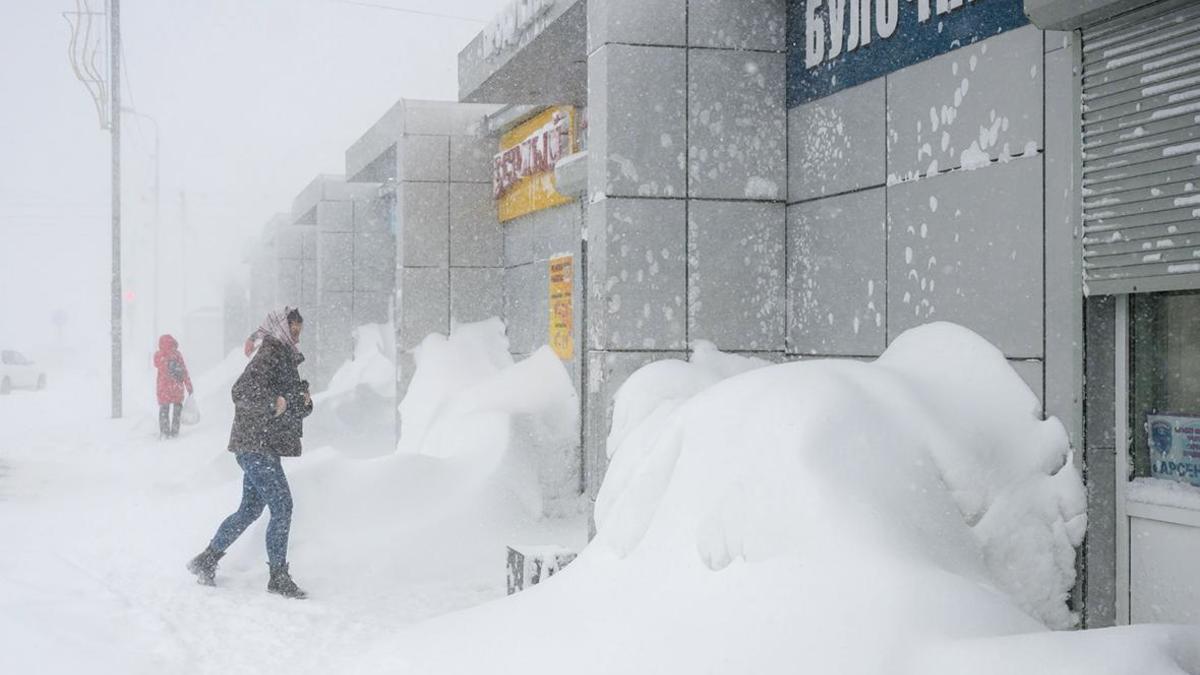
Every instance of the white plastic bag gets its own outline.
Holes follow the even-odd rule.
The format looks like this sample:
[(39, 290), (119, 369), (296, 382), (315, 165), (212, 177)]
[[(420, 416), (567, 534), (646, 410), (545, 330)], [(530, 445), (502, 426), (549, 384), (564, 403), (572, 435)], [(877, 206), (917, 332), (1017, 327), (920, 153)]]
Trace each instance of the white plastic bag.
[(186, 399), (182, 408), (180, 420), (184, 425), (195, 425), (200, 421), (201, 415), (195, 396), (189, 395)]

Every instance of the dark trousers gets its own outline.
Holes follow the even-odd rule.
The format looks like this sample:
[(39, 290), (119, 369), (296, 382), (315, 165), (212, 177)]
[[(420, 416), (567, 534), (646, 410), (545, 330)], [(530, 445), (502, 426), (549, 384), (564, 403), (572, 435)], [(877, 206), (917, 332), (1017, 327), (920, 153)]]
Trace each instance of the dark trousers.
[(160, 431), (163, 436), (170, 437), (177, 436), (179, 431), (182, 407), (182, 403), (169, 403), (160, 405), (159, 416)]
[(273, 566), (283, 565), (286, 561), (293, 503), (288, 482), (283, 471), (279, 457), (263, 453), (250, 452), (236, 454), (237, 461), (244, 473), (242, 498), (238, 510), (224, 520), (208, 547), (215, 551), (223, 552), (261, 515), (265, 507), (270, 509), (270, 518), (266, 532), (266, 545), (269, 563)]

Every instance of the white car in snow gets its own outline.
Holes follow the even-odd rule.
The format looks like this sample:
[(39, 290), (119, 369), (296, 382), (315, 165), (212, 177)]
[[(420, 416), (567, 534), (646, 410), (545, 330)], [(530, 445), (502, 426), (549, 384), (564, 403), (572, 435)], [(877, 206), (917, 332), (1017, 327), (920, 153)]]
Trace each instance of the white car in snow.
[(9, 394), (12, 390), (20, 388), (42, 390), (46, 385), (46, 375), (35, 363), (18, 352), (10, 350), (0, 351), (0, 395)]

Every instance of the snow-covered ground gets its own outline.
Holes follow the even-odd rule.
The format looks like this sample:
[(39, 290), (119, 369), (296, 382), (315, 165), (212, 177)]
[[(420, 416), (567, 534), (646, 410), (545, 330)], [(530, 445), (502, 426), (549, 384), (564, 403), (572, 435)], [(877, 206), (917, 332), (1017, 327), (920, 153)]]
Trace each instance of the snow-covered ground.
[(294, 578), (311, 594), (308, 601), (292, 601), (265, 593), (264, 515), (231, 549), (218, 568), (218, 589), (200, 587), (183, 568), (187, 560), (204, 547), (222, 518), (238, 506), (242, 474), (226, 448), (229, 426), (228, 386), (246, 360), (235, 353), (218, 369), (196, 383), (205, 418), (174, 441), (157, 441), (156, 408), (130, 402), (125, 421), (108, 420), (106, 383), (53, 373), (51, 389), (0, 398), (0, 673), (340, 673), (364, 651), (423, 619), (500, 598), (505, 594), (505, 545), (528, 542), (560, 543), (579, 550), (587, 535), (585, 515), (542, 519), (528, 509), (527, 496), (493, 464), (337, 446), (337, 438), (307, 438), (304, 457), (285, 461), (295, 501), (290, 557)]
[[(573, 403), (565, 372), (551, 353), (512, 364), (499, 322), (482, 322), (424, 341), (405, 413), (414, 432), (395, 449), (339, 448), (337, 435), (307, 439), (305, 457), (287, 463), (296, 503), (291, 560), (295, 577), (313, 596), (303, 603), (267, 595), (261, 521), (233, 547), (219, 569), (217, 590), (196, 586), (181, 567), (236, 504), (241, 474), (224, 448), (229, 412), (224, 396), (241, 363), (237, 354), (197, 385), (206, 418), (176, 442), (157, 442), (149, 410), (117, 423), (102, 418), (103, 386), (55, 381), (52, 391), (0, 398), (0, 641), (0, 672), (229, 672), (496, 673), (835, 673), (948, 675), (966, 673), (1200, 674), (1200, 627), (1147, 626), (1095, 631), (1065, 631), (1077, 620), (1065, 601), (1074, 580), (1074, 552), (1085, 527), (1082, 484), (1058, 421), (1037, 419), (1036, 400), (998, 351), (968, 331), (942, 323), (903, 334), (877, 362), (817, 361), (772, 365), (699, 346), (690, 362), (662, 361), (635, 373), (617, 395), (609, 452), (612, 462), (596, 507), (597, 537), (569, 567), (543, 584), (503, 599), (503, 545), (513, 543), (583, 544), (584, 519), (541, 516), (572, 512), (561, 490), (573, 477), (558, 470)], [(328, 409), (351, 405), (347, 385), (321, 399)]]

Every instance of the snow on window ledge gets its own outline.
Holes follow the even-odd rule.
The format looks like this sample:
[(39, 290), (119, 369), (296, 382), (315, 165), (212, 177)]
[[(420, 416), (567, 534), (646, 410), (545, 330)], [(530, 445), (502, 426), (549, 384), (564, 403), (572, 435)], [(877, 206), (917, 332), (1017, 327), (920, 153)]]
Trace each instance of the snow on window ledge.
[(1126, 493), (1127, 500), (1144, 504), (1186, 509), (1200, 512), (1200, 488), (1188, 484), (1157, 478), (1140, 477), (1129, 482)]

